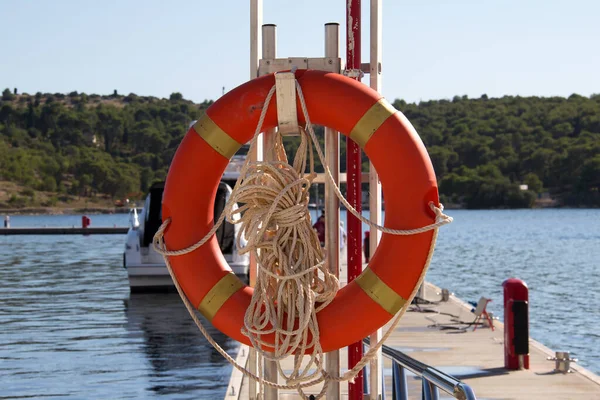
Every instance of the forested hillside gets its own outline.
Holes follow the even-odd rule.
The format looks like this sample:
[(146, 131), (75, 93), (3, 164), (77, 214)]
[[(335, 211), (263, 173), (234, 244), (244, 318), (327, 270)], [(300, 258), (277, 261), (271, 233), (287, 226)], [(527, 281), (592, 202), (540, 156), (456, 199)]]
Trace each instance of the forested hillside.
[[(489, 100), (485, 95), (478, 99), (456, 97), (452, 100), (429, 101), (411, 105), (397, 99), (393, 104), (405, 114), (419, 132), (429, 151), (437, 173), (443, 201), (475, 208), (510, 207), (531, 207), (535, 198), (546, 192), (566, 206), (600, 206), (600, 94), (589, 98), (573, 95), (568, 98), (507, 97)], [(0, 207), (30, 206), (33, 190), (88, 197), (103, 195), (116, 199), (140, 197), (153, 181), (165, 178), (171, 159), (190, 122), (199, 117), (212, 101), (195, 104), (175, 92), (167, 99), (117, 94), (102, 96), (74, 92), (67, 94), (18, 94), (6, 88), (0, 102), (0, 181), (18, 183), (27, 192), (14, 194)], [(297, 140), (286, 138), (288, 150), (295, 147)], [(342, 145), (341, 167), (345, 170), (345, 146)], [(522, 184), (528, 185), (528, 190), (519, 189)]]
[[(479, 100), (456, 96), (453, 100), (430, 101), (411, 105), (399, 100), (394, 103), (397, 109), (402, 110), (415, 127), (428, 147), (439, 181), (441, 194), (453, 202), (461, 202), (472, 208), (483, 208), (505, 206), (526, 206), (531, 203), (531, 196), (546, 192), (558, 199), (560, 204), (570, 206), (600, 206), (600, 94), (588, 98), (573, 94), (570, 98), (506, 97), (490, 100), (484, 95)], [(517, 184), (527, 184), (530, 192), (519, 191)]]

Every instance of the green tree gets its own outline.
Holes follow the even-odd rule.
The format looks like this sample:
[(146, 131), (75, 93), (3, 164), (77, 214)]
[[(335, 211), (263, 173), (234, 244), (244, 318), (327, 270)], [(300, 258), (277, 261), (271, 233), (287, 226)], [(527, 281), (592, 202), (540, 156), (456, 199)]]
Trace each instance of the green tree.
[(11, 92), (9, 88), (6, 88), (2, 93), (2, 100), (5, 101), (10, 101), (14, 100), (16, 96)]
[(183, 100), (183, 98), (182, 94), (178, 92), (175, 92), (171, 94), (169, 100), (172, 101), (179, 101)]
[(101, 106), (97, 112), (98, 118), (96, 129), (104, 139), (105, 152), (112, 153), (113, 149), (120, 141), (123, 135), (124, 127), (123, 121), (118, 111), (115, 107), (105, 107)]
[(49, 175), (45, 175), (47, 176), (44, 176), (42, 184), (40, 188), (42, 190), (50, 192), (56, 192), (57, 188), (57, 184), (55, 178)]
[(541, 193), (543, 190), (543, 183), (535, 173), (528, 173), (525, 177), (524, 179), (524, 183), (528, 186), (528, 190), (530, 190), (535, 193)]

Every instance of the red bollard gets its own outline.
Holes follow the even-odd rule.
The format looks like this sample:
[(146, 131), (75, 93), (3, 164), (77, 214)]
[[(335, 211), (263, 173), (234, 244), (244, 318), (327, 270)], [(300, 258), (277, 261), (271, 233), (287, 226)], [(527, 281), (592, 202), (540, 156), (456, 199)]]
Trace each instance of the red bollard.
[(87, 228), (91, 223), (91, 219), (86, 216), (82, 216), (82, 228)]
[(529, 346), (528, 323), (528, 288), (524, 281), (514, 278), (510, 278), (503, 282), (504, 294), (504, 348), (505, 368), (510, 370), (529, 369)]

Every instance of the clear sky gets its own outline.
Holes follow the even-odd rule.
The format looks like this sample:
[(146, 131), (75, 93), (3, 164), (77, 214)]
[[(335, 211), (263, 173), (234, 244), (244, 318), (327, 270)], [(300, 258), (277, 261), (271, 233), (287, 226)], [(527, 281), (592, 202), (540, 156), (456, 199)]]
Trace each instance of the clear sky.
[[(220, 97), (223, 87), (229, 90), (249, 79), (249, 0), (106, 0), (100, 1), (58, 0), (48, 1), (0, 0), (0, 89), (17, 87), (20, 92), (79, 92), (109, 94), (115, 89), (120, 93), (167, 97), (173, 92), (181, 92), (185, 98), (199, 102)], [(589, 96), (600, 91), (600, 0), (383, 0), (383, 95), (390, 100), (401, 98), (411, 102), (465, 95), (477, 97), (484, 93), (491, 97), (507, 95), (568, 96), (573, 93)], [(264, 0), (264, 22), (278, 25), (278, 57), (323, 56), (324, 23), (340, 22), (341, 50), (345, 55), (345, 0)], [(368, 61), (369, 0), (363, 0), (363, 63)]]

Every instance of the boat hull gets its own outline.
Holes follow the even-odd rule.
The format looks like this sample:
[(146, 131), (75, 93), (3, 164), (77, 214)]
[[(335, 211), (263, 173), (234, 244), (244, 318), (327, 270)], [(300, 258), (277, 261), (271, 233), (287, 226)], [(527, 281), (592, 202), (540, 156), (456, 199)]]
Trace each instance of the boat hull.
[[(126, 263), (125, 268), (127, 269), (129, 284), (131, 292), (160, 291), (174, 291), (175, 287), (169, 272), (164, 264), (137, 264), (127, 265)], [(230, 263), (231, 270), (241, 279), (247, 283), (248, 279), (248, 264), (238, 264)]]
[(131, 292), (165, 291), (174, 291), (175, 287), (171, 277), (168, 272), (165, 266), (161, 266), (150, 267), (146, 266), (132, 266), (128, 267), (128, 279)]

